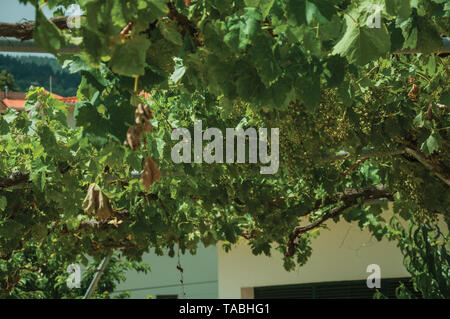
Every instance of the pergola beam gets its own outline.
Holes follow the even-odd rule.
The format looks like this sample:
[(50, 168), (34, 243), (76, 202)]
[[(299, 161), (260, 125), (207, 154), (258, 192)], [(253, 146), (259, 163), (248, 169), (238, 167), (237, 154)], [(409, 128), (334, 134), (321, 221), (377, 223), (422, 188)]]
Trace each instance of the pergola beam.
[[(0, 37), (9, 37), (16, 38), (22, 40), (29, 40), (33, 38), (33, 32), (35, 28), (35, 21), (28, 21), (23, 23), (6, 23), (0, 22)], [(52, 22), (61, 30), (69, 28), (67, 24), (69, 17), (64, 16), (62, 17), (58, 17), (50, 19), (51, 23)]]
[[(33, 37), (33, 33), (35, 26), (34, 20), (22, 23), (4, 23), (0, 22), (0, 52), (18, 52), (41, 53), (49, 53), (39, 48), (33, 41), (23, 41), (26, 40), (31, 40)], [(69, 27), (67, 23), (70, 18), (71, 17), (63, 16), (50, 19), (55, 25), (55, 26), (61, 30), (68, 29)], [(443, 44), (441, 48), (432, 53), (441, 54), (450, 54), (450, 37), (442, 37)], [(59, 49), (59, 53), (75, 54), (81, 51), (80, 47), (73, 45)], [(404, 49), (393, 52), (393, 54), (414, 54), (421, 53), (419, 50), (411, 49)], [(3, 40), (2, 37), (13, 38), (19, 39), (22, 42), (11, 40)]]

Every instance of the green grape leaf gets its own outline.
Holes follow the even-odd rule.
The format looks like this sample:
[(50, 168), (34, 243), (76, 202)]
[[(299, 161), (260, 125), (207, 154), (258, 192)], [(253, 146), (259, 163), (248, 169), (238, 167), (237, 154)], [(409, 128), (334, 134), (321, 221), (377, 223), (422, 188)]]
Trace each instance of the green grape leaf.
[(345, 16), (347, 29), (344, 35), (338, 43), (333, 47), (333, 54), (338, 54), (344, 57), (346, 57), (349, 63), (355, 63), (359, 65), (364, 65), (376, 58), (385, 55), (390, 49), (390, 36), (384, 24), (382, 24), (381, 28), (369, 28), (355, 23), (349, 16)]
[(166, 21), (162, 20), (158, 25), (162, 35), (169, 41), (178, 46), (182, 46), (183, 44), (183, 40), (181, 35), (178, 29), (176, 24), (170, 20)]
[(259, 9), (262, 15), (263, 19), (265, 19), (268, 15), (275, 1), (276, 0), (245, 0), (245, 2), (246, 6), (250, 7), (254, 7)]
[(7, 200), (5, 196), (0, 196), (0, 211), (4, 211), (7, 206)]
[(118, 74), (133, 77), (143, 75), (145, 74), (146, 57), (147, 51), (150, 46), (150, 41), (147, 40), (145, 36), (136, 36), (130, 40), (125, 40), (126, 42), (116, 47), (109, 63), (112, 71)]
[(440, 148), (440, 137), (437, 133), (433, 133), (429, 135), (429, 136), (421, 146), (421, 150), (427, 155), (432, 153), (436, 151)]
[(52, 22), (47, 19), (39, 8), (36, 8), (36, 26), (33, 34), (35, 42), (39, 46), (43, 49), (50, 53), (56, 54), (58, 51), (65, 43), (64, 38), (60, 30)]
[(9, 131), (9, 127), (8, 122), (2, 117), (4, 116), (0, 116), (0, 135), (3, 135), (8, 133)]
[(407, 18), (411, 15), (412, 9), (409, 1), (399, 0), (385, 0), (386, 9), (387, 13), (393, 16), (397, 16), (403, 19)]

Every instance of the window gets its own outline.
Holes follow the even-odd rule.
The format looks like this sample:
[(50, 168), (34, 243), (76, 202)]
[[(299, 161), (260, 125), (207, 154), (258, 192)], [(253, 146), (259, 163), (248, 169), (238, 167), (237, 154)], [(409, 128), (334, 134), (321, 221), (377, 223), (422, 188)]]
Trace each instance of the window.
[(157, 294), (156, 299), (178, 299), (178, 295), (158, 295)]
[[(327, 282), (303, 284), (275, 286), (257, 287), (254, 288), (254, 295), (255, 299), (351, 299), (355, 298), (362, 299), (372, 299), (377, 289), (371, 289), (367, 287), (366, 280), (357, 280), (355, 281)], [(409, 278), (394, 278), (392, 279), (382, 279), (380, 291), (389, 298), (395, 298), (395, 289), (403, 282), (406, 287), (416, 298), (420, 298), (420, 293), (414, 292), (412, 283)]]

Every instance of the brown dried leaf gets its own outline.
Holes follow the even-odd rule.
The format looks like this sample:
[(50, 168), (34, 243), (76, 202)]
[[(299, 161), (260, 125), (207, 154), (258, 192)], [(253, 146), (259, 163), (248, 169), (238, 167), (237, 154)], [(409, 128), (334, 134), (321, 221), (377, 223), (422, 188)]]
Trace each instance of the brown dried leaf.
[(160, 180), (161, 176), (161, 174), (156, 163), (150, 158), (146, 158), (144, 162), (144, 173), (143, 171), (142, 178), (143, 184), (147, 192), (148, 192), (149, 189), (151, 185)]
[(153, 126), (151, 124), (148, 120), (145, 120), (143, 124), (143, 131), (146, 132), (152, 132), (153, 128)]
[(420, 92), (420, 88), (415, 84), (413, 84), (411, 89), (408, 94), (408, 97), (413, 101), (417, 101), (419, 90)]
[(142, 121), (142, 120), (140, 116), (136, 116), (138, 117), (135, 117), (135, 121), (136, 125), (141, 125)]
[(97, 219), (103, 220), (108, 218), (114, 215), (114, 213), (111, 207), (108, 197), (103, 193), (101, 189), (96, 183), (91, 183), (88, 189), (88, 192), (83, 202), (82, 207), (85, 212), (97, 217)]
[(121, 39), (124, 40), (125, 40), (125, 37), (130, 34), (132, 30), (133, 24), (132, 22), (129, 22), (122, 30), (120, 34), (121, 35)]
[(160, 172), (156, 163), (157, 162), (155, 162), (151, 160), (150, 165), (150, 167), (152, 171), (152, 176), (153, 178), (152, 183), (155, 183), (159, 181), (161, 177), (161, 172)]
[(108, 222), (108, 224), (111, 224), (114, 225), (117, 229), (119, 224), (120, 225), (123, 221), (124, 220), (118, 220), (117, 217), (114, 217), (113, 219)]
[(139, 126), (130, 126), (127, 132), (127, 140), (128, 144), (132, 150), (136, 150), (140, 148), (141, 146), (140, 136), (142, 132), (142, 128)]
[(145, 110), (145, 117), (148, 119), (153, 119), (154, 117), (154, 112), (153, 110), (149, 110), (148, 108), (143, 109)]
[(145, 107), (143, 103), (139, 103), (137, 108), (136, 112), (141, 115), (145, 115)]
[(153, 111), (149, 110), (144, 104), (140, 103), (137, 108), (135, 112), (135, 116), (139, 115), (143, 115), (146, 119), (152, 119), (154, 116)]
[(135, 110), (135, 115), (134, 113), (135, 119), (139, 118), (144, 114), (142, 109), (139, 106), (141, 106), (141, 104), (139, 104), (137, 108)]
[(144, 171), (142, 175), (142, 178), (143, 184), (147, 192), (152, 184), (152, 172), (148, 165), (147, 164), (147, 158), (144, 164)]
[(140, 103), (138, 106), (135, 111), (135, 121), (137, 125), (139, 125), (143, 123), (147, 120), (154, 118), (154, 114), (153, 111), (149, 110), (144, 104)]

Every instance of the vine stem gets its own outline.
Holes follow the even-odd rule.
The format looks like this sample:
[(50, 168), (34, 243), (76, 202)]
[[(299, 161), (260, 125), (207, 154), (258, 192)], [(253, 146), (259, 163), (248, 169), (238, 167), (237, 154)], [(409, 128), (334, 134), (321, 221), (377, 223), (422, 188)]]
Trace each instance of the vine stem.
[(180, 284), (182, 291), (183, 297), (186, 298), (186, 295), (184, 287), (184, 278), (183, 273), (184, 271), (182, 267), (181, 266), (180, 248), (180, 243), (178, 240), (177, 258), (178, 259), (177, 268), (179, 270), (180, 274)]
[(345, 12), (343, 13), (348, 16), (356, 25), (359, 25), (359, 22), (352, 17), (349, 13)]
[(372, 72), (378, 68), (379, 68), (378, 64), (377, 66), (375, 66), (365, 74), (358, 80), (356, 81), (356, 85), (357, 84), (363, 80), (363, 79), (368, 77)]
[(450, 179), (446, 178), (440, 171), (440, 169), (433, 166), (423, 155), (416, 151), (408, 147), (404, 147), (406, 148), (391, 150), (393, 151), (380, 151), (374, 150), (366, 151), (358, 155), (347, 153), (340, 155), (323, 158), (320, 162), (322, 163), (355, 158), (355, 157), (361, 160), (365, 160), (372, 157), (389, 156), (395, 155), (408, 154), (413, 157), (426, 168), (434, 173), (434, 175), (442, 181), (447, 185), (450, 186)]
[(135, 94), (138, 94), (139, 78), (139, 76), (137, 76), (135, 77), (134, 86), (134, 90)]
[(364, 159), (375, 157), (385, 156), (400, 155), (405, 153), (405, 149), (395, 149), (390, 151), (382, 150), (383, 151), (377, 150), (372, 150), (364, 151), (360, 154), (351, 154), (347, 152), (343, 154), (334, 156), (325, 157), (318, 161), (322, 163), (323, 163), (335, 161), (349, 159), (353, 158)]
[(450, 187), (450, 179), (447, 178), (439, 172), (437, 170), (432, 164), (427, 161), (427, 159), (418, 152), (410, 148), (405, 148), (405, 152), (412, 156), (423, 165), (423, 166), (431, 171), (433, 171), (434, 175), (444, 182), (446, 184)]

